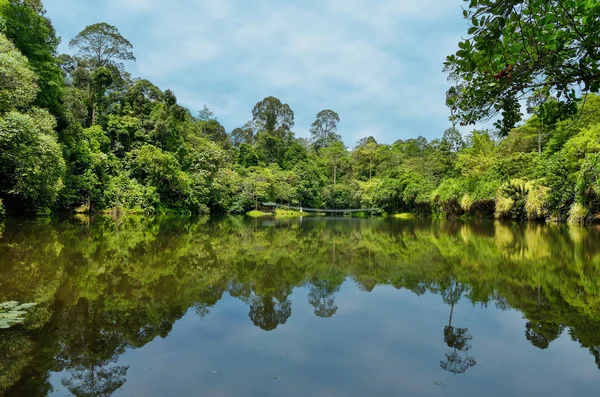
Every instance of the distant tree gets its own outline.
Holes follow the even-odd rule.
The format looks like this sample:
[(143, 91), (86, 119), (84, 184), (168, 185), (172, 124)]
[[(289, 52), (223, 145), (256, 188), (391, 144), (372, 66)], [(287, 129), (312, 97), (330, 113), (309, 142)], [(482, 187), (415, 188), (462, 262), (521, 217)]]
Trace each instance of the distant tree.
[(343, 163), (348, 154), (346, 148), (342, 142), (336, 142), (330, 146), (323, 149), (323, 157), (328, 164), (331, 170), (332, 170), (333, 184), (335, 186), (337, 182), (337, 177), (339, 168)]
[(448, 149), (451, 153), (455, 153), (464, 148), (465, 147), (465, 143), (460, 133), (457, 129), (453, 127), (446, 130), (443, 135), (442, 140), (443, 144), (447, 145)]
[(84, 30), (79, 33), (75, 38), (70, 41), (69, 46), (78, 49), (78, 55), (83, 58), (90, 60), (94, 68), (105, 67), (111, 65), (123, 66), (116, 61), (135, 61), (136, 59), (132, 51), (133, 45), (121, 35), (117, 28), (106, 23), (102, 22), (87, 26)]
[(283, 168), (288, 170), (294, 168), (296, 164), (305, 163), (308, 159), (308, 153), (305, 147), (298, 143), (295, 143), (287, 150), (284, 156), (283, 164)]
[(208, 138), (214, 142), (220, 143), (222, 146), (226, 147), (230, 146), (230, 142), (229, 137), (226, 132), (224, 127), (215, 119), (211, 119), (200, 122), (201, 128), (202, 133), (206, 135)]
[(254, 134), (253, 129), (247, 126), (239, 127), (234, 129), (230, 134), (230, 139), (234, 147), (238, 147), (244, 143), (249, 144), (253, 144), (253, 138)]
[(287, 131), (290, 131), (294, 124), (294, 113), (288, 104), (283, 104), (277, 97), (270, 96), (257, 103), (252, 111), (253, 121), (257, 126), (260, 129), (271, 133), (279, 129)]
[(250, 145), (246, 143), (242, 143), (239, 148), (238, 156), (237, 161), (241, 166), (246, 167), (257, 166), (259, 163), (259, 157), (255, 150)]
[(209, 109), (205, 103), (202, 110), (198, 111), (198, 119), (205, 121), (216, 120), (216, 117), (214, 117), (214, 112)]
[(376, 157), (378, 146), (377, 141), (371, 135), (370, 137), (364, 138), (359, 141), (353, 153), (355, 161), (355, 166), (358, 170), (358, 172), (364, 179), (368, 174), (368, 180), (372, 180), (373, 172), (377, 165)]
[(337, 132), (337, 125), (340, 121), (339, 115), (333, 111), (328, 109), (320, 111), (317, 115), (316, 119), (312, 124), (310, 129), (311, 137), (311, 143), (313, 147), (317, 151), (324, 147), (326, 147), (335, 142), (341, 141), (341, 136)]

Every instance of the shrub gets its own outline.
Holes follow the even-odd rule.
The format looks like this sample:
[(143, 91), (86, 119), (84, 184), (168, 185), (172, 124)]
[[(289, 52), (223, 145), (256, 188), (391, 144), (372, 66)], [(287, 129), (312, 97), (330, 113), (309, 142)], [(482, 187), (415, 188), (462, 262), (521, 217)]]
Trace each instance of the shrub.
[(534, 185), (529, 191), (526, 201), (525, 205), (525, 209), (527, 216), (528, 220), (539, 220), (544, 219), (548, 217), (548, 198), (551, 190), (547, 187), (542, 185)]
[(568, 221), (569, 224), (585, 224), (589, 222), (589, 212), (587, 208), (580, 203), (574, 203), (569, 212), (569, 216)]

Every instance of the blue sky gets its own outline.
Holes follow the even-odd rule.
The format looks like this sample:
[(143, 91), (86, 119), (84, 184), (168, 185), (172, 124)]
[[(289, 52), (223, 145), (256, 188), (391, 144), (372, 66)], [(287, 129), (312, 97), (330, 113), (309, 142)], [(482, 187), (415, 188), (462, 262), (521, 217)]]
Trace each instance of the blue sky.
[(295, 113), (295, 134), (300, 137), (308, 137), (310, 124), (321, 109), (334, 109), (340, 116), (339, 131), (350, 148), (362, 137), (373, 135), (381, 144), (423, 135), (429, 139), (437, 138), (449, 127), (448, 110), (444, 104), (448, 83), (442, 69), (445, 56), (456, 51), (459, 39), (467, 29), (462, 17), (463, 0), (211, 0), (45, 0), (45, 7), (63, 41), (61, 51), (70, 52), (67, 42), (88, 25), (102, 21), (117, 26), (121, 33), (133, 43), (137, 62), (128, 64), (127, 69), (136, 77), (146, 78), (164, 90), (169, 88), (175, 92), (180, 103), (196, 113), (205, 103), (229, 131), (250, 121), (252, 107), (265, 96), (274, 95), (290, 105)]

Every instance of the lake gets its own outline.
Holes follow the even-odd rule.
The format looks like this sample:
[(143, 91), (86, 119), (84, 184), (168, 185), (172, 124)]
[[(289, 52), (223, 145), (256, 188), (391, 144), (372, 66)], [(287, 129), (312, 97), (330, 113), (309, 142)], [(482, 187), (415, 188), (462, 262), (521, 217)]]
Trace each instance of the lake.
[(506, 223), (490, 221), (431, 221), (351, 218), (253, 219), (242, 217), (204, 218), (165, 217), (81, 218), (67, 219), (6, 219), (0, 229), (0, 301), (37, 302), (28, 312), (25, 323), (0, 331), (0, 396), (286, 396), (596, 396), (600, 380), (600, 229), (549, 225)]

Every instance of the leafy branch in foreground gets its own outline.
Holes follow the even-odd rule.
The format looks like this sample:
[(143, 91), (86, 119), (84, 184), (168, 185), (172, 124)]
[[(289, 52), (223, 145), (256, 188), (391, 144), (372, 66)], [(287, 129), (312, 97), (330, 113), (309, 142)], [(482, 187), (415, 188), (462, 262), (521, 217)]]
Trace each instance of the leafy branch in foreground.
[(540, 88), (548, 88), (556, 98), (567, 103), (573, 103), (581, 93), (597, 93), (600, 89), (600, 21), (597, 17), (600, 13), (600, 2), (583, 0), (469, 0), (469, 7), (463, 11), (463, 17), (469, 21), (468, 36), (458, 44), (459, 50), (454, 54), (447, 57), (444, 68), (461, 92), (453, 97), (454, 115), (462, 125), (474, 124), (481, 120), (488, 120), (501, 113), (501, 119), (495, 124), (502, 134), (506, 135), (521, 119), (519, 102)]

